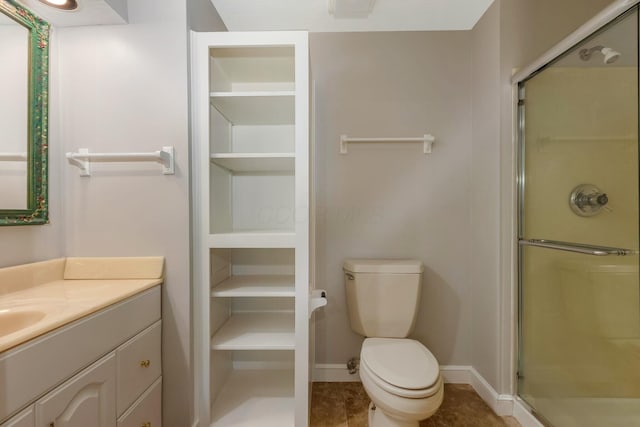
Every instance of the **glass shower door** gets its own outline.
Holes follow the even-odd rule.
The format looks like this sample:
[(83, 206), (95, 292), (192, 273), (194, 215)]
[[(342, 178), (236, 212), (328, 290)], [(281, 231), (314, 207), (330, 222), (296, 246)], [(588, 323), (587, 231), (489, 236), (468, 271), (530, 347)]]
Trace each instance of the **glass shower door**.
[(544, 423), (557, 427), (618, 427), (640, 426), (640, 301), (638, 267), (639, 214), (638, 207), (638, 12), (634, 9), (582, 43), (520, 85), (520, 134), (519, 332), (518, 394)]

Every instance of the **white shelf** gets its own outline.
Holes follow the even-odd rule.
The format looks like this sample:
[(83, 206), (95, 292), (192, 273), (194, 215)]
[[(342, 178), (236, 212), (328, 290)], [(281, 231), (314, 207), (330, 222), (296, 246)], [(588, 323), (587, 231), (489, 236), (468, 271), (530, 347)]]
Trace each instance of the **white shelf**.
[(254, 427), (258, 424), (262, 427), (294, 427), (295, 400), (294, 395), (294, 374), (292, 370), (235, 370), (232, 371), (221, 392), (211, 408), (212, 420), (210, 427)]
[(272, 125), (293, 124), (295, 117), (295, 91), (250, 91), (248, 92), (211, 92), (210, 97), (212, 105), (230, 122), (235, 125)]
[(216, 164), (224, 168), (234, 172), (278, 172), (280, 171), (293, 172), (295, 168), (295, 153), (216, 153), (211, 155), (211, 161)]
[(295, 297), (295, 279), (294, 275), (247, 275), (245, 276), (233, 276), (222, 282), (212, 289), (211, 296), (214, 297)]
[(209, 235), (208, 244), (209, 248), (294, 248), (296, 236), (294, 232), (282, 231), (243, 231), (241, 232), (217, 233)]
[(210, 51), (212, 62), (213, 82), (217, 84), (220, 88), (224, 87), (254, 84), (272, 84), (276, 83), (294, 85), (295, 75), (295, 52), (293, 46), (272, 46), (248, 47), (244, 46), (239, 48), (228, 47), (220, 48), (215, 48)]
[(293, 350), (295, 346), (294, 312), (247, 312), (247, 313), (234, 313), (214, 335), (211, 341), (211, 349), (216, 350)]

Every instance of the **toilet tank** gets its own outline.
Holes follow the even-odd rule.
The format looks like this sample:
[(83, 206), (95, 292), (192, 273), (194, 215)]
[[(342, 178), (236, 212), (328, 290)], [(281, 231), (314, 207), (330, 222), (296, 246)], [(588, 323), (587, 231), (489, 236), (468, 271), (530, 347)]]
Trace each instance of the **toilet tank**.
[(403, 259), (394, 260), (374, 259), (346, 259), (343, 266), (346, 292), (347, 303), (351, 327), (356, 333), (368, 337), (402, 338), (407, 337), (413, 329), (419, 304), (423, 267), (422, 261)]

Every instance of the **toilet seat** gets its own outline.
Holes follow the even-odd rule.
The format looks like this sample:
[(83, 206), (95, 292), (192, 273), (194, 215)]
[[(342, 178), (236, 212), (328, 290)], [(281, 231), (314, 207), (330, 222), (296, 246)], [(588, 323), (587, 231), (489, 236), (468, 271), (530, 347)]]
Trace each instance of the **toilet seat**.
[(381, 338), (369, 338), (364, 341), (361, 352), (361, 374), (365, 375), (381, 389), (396, 396), (416, 399), (429, 397), (437, 393), (441, 386), (439, 367), (437, 361), (430, 351), (418, 341), (407, 339)]

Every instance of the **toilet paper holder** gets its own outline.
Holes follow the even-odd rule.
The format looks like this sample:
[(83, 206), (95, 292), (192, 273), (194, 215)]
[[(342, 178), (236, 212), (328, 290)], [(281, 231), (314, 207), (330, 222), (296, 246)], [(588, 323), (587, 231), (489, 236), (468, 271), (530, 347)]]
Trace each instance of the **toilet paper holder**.
[(311, 291), (309, 302), (309, 316), (310, 318), (313, 312), (319, 308), (327, 305), (326, 290), (320, 289), (315, 289)]

